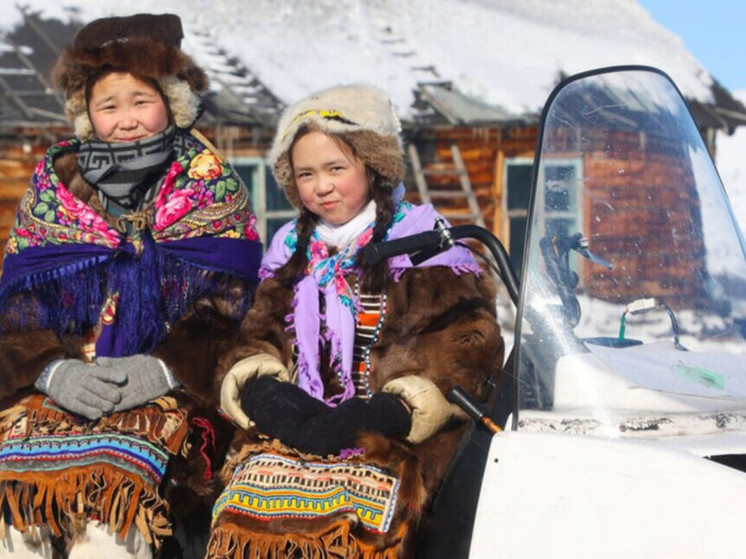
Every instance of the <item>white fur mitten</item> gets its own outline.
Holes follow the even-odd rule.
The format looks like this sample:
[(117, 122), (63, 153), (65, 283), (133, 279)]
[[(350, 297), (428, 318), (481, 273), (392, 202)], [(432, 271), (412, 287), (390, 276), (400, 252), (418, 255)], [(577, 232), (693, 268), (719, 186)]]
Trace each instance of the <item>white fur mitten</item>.
[(290, 376), (287, 368), (279, 359), (274, 356), (262, 353), (245, 358), (237, 362), (228, 372), (222, 382), (220, 400), (223, 411), (240, 427), (247, 429), (254, 424), (241, 408), (241, 397), (247, 383), (260, 377), (273, 376), (284, 382), (290, 381)]
[(393, 380), (384, 385), (381, 391), (392, 393), (400, 397), (412, 410), (412, 426), (406, 440), (413, 444), (418, 444), (441, 430), (452, 417), (464, 417), (453, 404), (449, 403), (438, 387), (430, 380), (424, 377), (415, 375), (408, 375)]

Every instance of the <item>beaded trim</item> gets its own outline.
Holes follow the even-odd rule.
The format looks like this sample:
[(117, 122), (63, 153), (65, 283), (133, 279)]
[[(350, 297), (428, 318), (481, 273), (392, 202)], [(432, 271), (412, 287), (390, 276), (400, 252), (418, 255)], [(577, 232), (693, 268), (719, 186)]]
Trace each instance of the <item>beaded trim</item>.
[[(358, 314), (355, 339), (355, 353), (358, 358), (354, 369), (358, 374), (356, 386), (358, 395), (369, 399), (372, 395), (370, 387), (370, 378), (371, 367), (370, 356), (373, 345), (378, 341), (385, 318), (387, 307), (387, 296), (385, 292), (378, 296), (372, 295), (365, 295), (361, 297), (358, 284), (356, 299), (363, 308)], [(361, 324), (361, 318), (367, 317), (368, 326)], [(370, 333), (370, 322), (374, 319), (376, 323)], [(377, 311), (371, 309), (375, 304)], [(364, 298), (369, 300), (363, 304)]]

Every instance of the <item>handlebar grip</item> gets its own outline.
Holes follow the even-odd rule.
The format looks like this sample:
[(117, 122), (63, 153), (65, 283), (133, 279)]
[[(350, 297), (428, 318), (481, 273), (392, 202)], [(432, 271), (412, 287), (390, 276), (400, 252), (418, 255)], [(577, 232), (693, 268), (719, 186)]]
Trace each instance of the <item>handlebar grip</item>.
[(370, 265), (374, 265), (381, 260), (404, 254), (410, 255), (424, 251), (430, 251), (440, 248), (442, 241), (442, 236), (437, 230), (423, 232), (393, 240), (369, 244), (362, 249), (362, 255), (363, 261)]
[(501, 432), (502, 428), (495, 423), (481, 410), (476, 402), (465, 392), (460, 387), (456, 386), (448, 392), (447, 397), (448, 401), (459, 406), (473, 419), (484, 426), (493, 433)]

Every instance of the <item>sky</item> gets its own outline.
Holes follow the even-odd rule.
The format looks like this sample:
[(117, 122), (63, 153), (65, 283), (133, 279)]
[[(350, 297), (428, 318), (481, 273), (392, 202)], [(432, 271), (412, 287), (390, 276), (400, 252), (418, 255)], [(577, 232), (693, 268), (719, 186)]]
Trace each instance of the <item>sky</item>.
[(648, 11), (655, 20), (679, 36), (684, 42), (685, 47), (703, 64), (718, 81), (731, 91), (746, 90), (746, 66), (743, 61), (746, 50), (746, 33), (743, 26), (746, 21), (746, 2), (733, 0), (639, 0), (639, 4)]

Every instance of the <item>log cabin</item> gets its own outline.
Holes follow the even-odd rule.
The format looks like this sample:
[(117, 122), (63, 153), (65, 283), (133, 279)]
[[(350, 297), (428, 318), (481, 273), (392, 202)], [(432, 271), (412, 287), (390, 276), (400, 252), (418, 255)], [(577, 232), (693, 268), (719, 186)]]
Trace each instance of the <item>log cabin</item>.
[[(412, 67), (417, 76), (411, 105), (402, 113), (403, 139), (409, 167), (406, 182), (408, 199), (432, 203), (454, 223), (477, 223), (490, 229), (506, 246), (517, 268), (521, 260), (534, 155), (538, 134), (539, 110), (518, 112), (489, 104), (463, 93), (457, 81), (444, 79), (435, 65)], [(41, 154), (52, 143), (71, 136), (71, 129), (64, 120), (62, 98), (49, 87), (48, 73), (62, 45), (68, 43), (85, 22), (74, 19), (64, 22), (19, 6), (21, 23), (0, 36), (0, 241), (0, 247), (4, 246), (16, 205)], [(268, 240), (279, 225), (295, 214), (274, 182), (265, 159), (278, 117), (285, 105), (279, 92), (275, 92), (214, 37), (205, 36), (202, 43), (218, 63), (208, 68), (213, 86), (205, 101), (205, 111), (195, 126), (232, 162), (250, 188), (263, 237)], [(688, 105), (713, 156), (717, 131), (731, 133), (746, 120), (746, 108), (714, 80), (709, 101), (687, 98)], [(400, 42), (386, 29), (388, 49)], [(411, 53), (399, 51), (396, 56), (407, 58)], [(557, 72), (556, 83), (563, 78), (562, 72)]]

